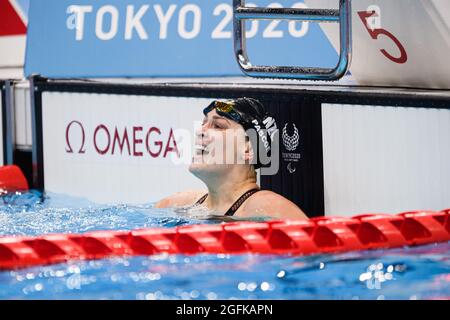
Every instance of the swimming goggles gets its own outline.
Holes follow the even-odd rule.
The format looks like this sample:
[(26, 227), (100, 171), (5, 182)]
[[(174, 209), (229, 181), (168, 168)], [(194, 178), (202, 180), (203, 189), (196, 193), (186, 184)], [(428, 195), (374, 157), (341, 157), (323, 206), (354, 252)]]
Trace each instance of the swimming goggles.
[(214, 109), (215, 109), (218, 114), (234, 121), (242, 125), (246, 123), (240, 113), (237, 112), (234, 108), (235, 105), (233, 101), (217, 101), (217, 100), (212, 102), (209, 106), (204, 109), (203, 112), (205, 115), (207, 114)]

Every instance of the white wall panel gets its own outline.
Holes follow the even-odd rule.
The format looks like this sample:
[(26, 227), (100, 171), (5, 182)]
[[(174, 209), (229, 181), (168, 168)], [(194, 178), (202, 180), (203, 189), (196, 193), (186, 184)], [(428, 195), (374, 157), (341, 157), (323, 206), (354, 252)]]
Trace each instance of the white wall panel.
[(2, 36), (0, 39), (0, 68), (5, 67), (22, 67), (24, 63), (24, 59), (26, 43), (26, 35), (20, 35), (18, 36)]
[(22, 149), (31, 149), (32, 142), (31, 121), (31, 106), (30, 102), (29, 81), (24, 81), (14, 85), (14, 107), (15, 129), (15, 143), (17, 148)]
[[(98, 126), (103, 124), (112, 131), (116, 127), (121, 130), (127, 127), (128, 133), (133, 126), (140, 126), (144, 129), (139, 135), (144, 141), (149, 128), (154, 126), (160, 129), (161, 135), (154, 135), (152, 139), (158, 138), (166, 144), (170, 129), (187, 129), (193, 137), (194, 121), (201, 121), (203, 117), (202, 109), (209, 103), (210, 99), (99, 94), (44, 92), (42, 96), (44, 174), (46, 191), (86, 198), (97, 203), (147, 203), (158, 200), (175, 192), (190, 189), (204, 188), (203, 183), (188, 172), (188, 164), (174, 164), (169, 156), (152, 158), (146, 150), (144, 144), (139, 143), (139, 150), (143, 152), (143, 156), (134, 156), (124, 152), (111, 154), (111, 148), (103, 156), (96, 151), (93, 137)], [(77, 153), (82, 143), (81, 128), (77, 125), (70, 128), (69, 137), (74, 153), (67, 153), (67, 125), (74, 120), (81, 122), (85, 131), (85, 153)], [(107, 135), (102, 132), (97, 135), (99, 148), (107, 145), (107, 139), (100, 138)]]
[(423, 209), (441, 210), (450, 206), (450, 109), (437, 109), (323, 104), (322, 108), (324, 165), (325, 209), (326, 215), (349, 215), (379, 212), (392, 213)]

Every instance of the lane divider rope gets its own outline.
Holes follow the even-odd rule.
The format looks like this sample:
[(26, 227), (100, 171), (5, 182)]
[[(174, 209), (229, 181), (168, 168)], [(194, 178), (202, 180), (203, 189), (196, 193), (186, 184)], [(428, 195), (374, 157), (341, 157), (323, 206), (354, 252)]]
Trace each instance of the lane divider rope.
[(321, 217), (308, 220), (281, 220), (265, 222), (236, 222), (213, 225), (195, 225), (172, 228), (158, 228), (127, 231), (98, 231), (81, 234), (52, 234), (35, 237), (0, 237), (0, 269), (5, 270), (66, 262), (70, 260), (82, 260), (99, 259), (118, 256), (146, 256), (166, 253), (187, 255), (200, 254), (238, 254), (305, 255), (343, 252), (348, 251), (389, 248), (420, 245), (450, 241), (450, 208), (439, 212), (429, 211), (408, 212), (394, 215), (388, 214), (369, 214), (356, 216), (351, 218), (341, 217)]

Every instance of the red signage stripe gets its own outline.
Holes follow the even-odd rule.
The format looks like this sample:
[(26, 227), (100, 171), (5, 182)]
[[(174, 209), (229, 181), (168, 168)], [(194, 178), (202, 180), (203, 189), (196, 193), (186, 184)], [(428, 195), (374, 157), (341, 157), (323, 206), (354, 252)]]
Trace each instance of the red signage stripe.
[(24, 23), (13, 7), (8, 0), (0, 0), (0, 36), (22, 35), (26, 34), (27, 29)]

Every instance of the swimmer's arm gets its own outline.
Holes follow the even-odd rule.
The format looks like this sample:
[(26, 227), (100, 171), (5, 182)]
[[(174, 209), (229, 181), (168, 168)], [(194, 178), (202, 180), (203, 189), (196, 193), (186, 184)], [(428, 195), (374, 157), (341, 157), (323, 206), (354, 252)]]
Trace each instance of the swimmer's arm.
[(207, 193), (206, 191), (202, 190), (194, 190), (192, 191), (179, 192), (173, 195), (167, 197), (157, 202), (154, 206), (156, 208), (180, 207), (194, 204), (197, 200)]
[(271, 217), (275, 219), (308, 219), (305, 213), (295, 204), (289, 200), (278, 194), (270, 191), (265, 190), (257, 193), (246, 202), (243, 212), (238, 216), (245, 217)]

